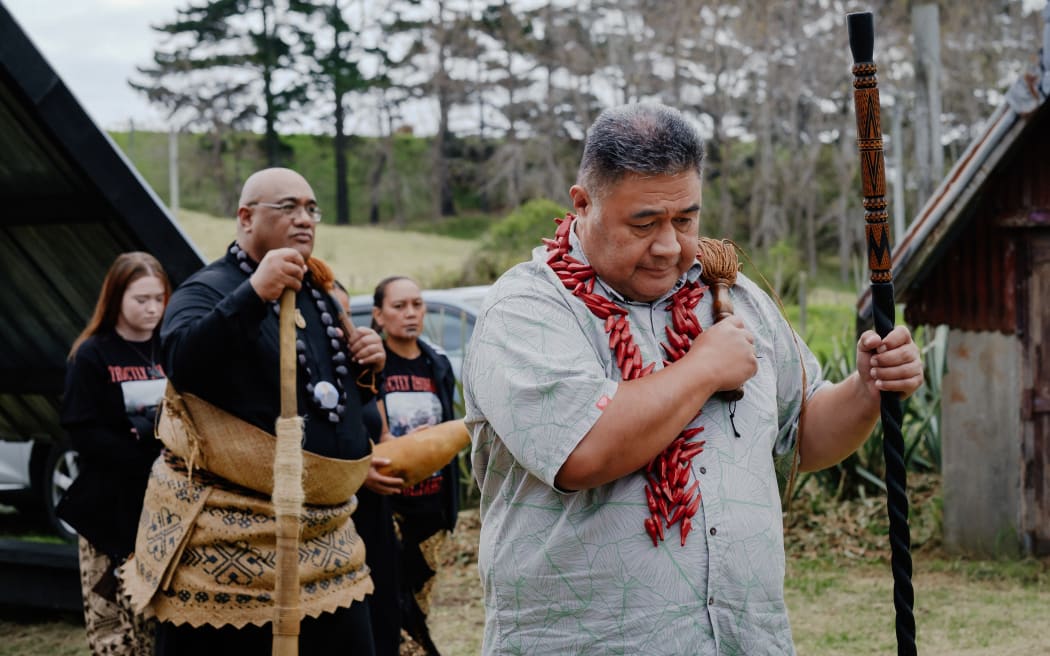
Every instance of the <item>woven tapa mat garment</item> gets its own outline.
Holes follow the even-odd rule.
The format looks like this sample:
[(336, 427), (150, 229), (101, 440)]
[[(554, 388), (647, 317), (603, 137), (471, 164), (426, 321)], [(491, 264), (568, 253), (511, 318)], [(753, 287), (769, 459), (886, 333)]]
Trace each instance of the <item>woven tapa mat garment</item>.
[[(120, 571), (134, 610), (176, 624), (223, 626), (262, 625), (272, 620), (276, 557), (274, 536), (276, 523), (271, 502), (260, 495), (230, 486), (198, 469), (190, 480), (183, 461), (168, 452), (154, 463), (137, 537), (135, 554)], [(357, 502), (355, 498), (336, 506), (304, 506), (299, 552), (302, 615), (314, 617), (360, 600), (374, 589), (365, 561), (365, 548), (350, 519)]]
[[(167, 449), (153, 465), (138, 529), (135, 555), (120, 569), (125, 591), (137, 612), (177, 624), (243, 627), (247, 624), (262, 625), (273, 620), (276, 552), (274, 508), (268, 496), (273, 484), (265, 467), (255, 467), (267, 445), (272, 455), (274, 437), (188, 395), (180, 396), (169, 388), (157, 430)], [(364, 559), (365, 549), (350, 517), (357, 504), (353, 495), (368, 472), (369, 460), (341, 461), (304, 453), (304, 490), (307, 496), (302, 515), (299, 551), (300, 605), (304, 616), (316, 616), (363, 599), (374, 588)], [(201, 468), (233, 472), (239, 462), (238, 478), (258, 468), (248, 479), (251, 490)], [(185, 457), (195, 457), (198, 466), (189, 472)]]

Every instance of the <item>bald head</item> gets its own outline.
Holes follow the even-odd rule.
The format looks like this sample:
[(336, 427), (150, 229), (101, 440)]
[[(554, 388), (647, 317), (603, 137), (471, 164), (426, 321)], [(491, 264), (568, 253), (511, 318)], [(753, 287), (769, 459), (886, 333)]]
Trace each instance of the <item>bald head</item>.
[[(303, 176), (293, 170), (285, 168), (267, 168), (249, 175), (242, 188), (237, 213), (238, 222), (237, 242), (255, 261), (261, 261), (267, 252), (279, 248), (295, 248), (305, 259), (309, 259), (314, 245), (314, 220), (305, 209), (317, 205), (312, 188)], [(290, 212), (283, 211), (281, 205), (295, 208)]]
[(262, 201), (269, 202), (271, 196), (278, 198), (284, 197), (283, 190), (294, 188), (298, 189), (304, 186), (309, 189), (312, 197), (312, 190), (305, 178), (295, 171), (287, 168), (274, 167), (260, 170), (249, 176), (244, 183), (239, 200), (239, 206), (244, 206), (249, 203)]

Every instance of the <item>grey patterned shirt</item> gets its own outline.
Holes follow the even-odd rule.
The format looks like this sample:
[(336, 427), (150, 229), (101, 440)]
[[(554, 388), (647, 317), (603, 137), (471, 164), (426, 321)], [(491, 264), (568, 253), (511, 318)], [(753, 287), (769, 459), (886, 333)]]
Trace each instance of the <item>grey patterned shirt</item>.
[[(546, 264), (547, 252), (540, 246), (531, 261), (512, 268), (493, 286), (482, 308), (464, 367), (466, 422), (472, 434), (474, 473), (482, 492), (479, 561), (486, 613), (483, 654), (558, 654), (733, 655), (794, 654), (783, 594), (784, 556), (781, 511), (773, 458), (791, 451), (802, 393), (802, 378), (793, 333), (769, 297), (742, 275), (731, 293), (735, 312), (755, 335), (760, 371), (746, 384), (731, 426), (729, 404), (712, 398), (691, 426), (703, 426), (704, 451), (692, 460), (692, 477), (699, 481), (703, 500), (685, 547), (680, 546), (677, 524), (655, 549), (642, 524), (648, 514), (642, 473), (634, 473), (598, 488), (566, 493), (553, 486), (560, 467), (601, 415), (601, 398), (615, 396), (620, 378), (602, 321), (566, 290)], [(670, 320), (662, 299), (652, 303), (628, 302), (599, 282), (594, 290), (628, 308), (631, 331), (646, 363), (663, 361), (659, 343)], [(818, 364), (800, 339), (811, 395), (822, 383)], [(703, 328), (712, 324), (711, 297), (706, 293), (695, 310)], [(701, 273), (696, 263), (668, 295)], [(586, 262), (577, 237), (571, 234), (572, 256)]]

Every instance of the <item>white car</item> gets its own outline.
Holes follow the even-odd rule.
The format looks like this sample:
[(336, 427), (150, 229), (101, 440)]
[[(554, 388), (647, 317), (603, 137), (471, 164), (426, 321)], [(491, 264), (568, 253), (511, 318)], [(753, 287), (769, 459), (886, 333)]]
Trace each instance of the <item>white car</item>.
[(65, 443), (53, 443), (41, 440), (7, 441), (0, 439), (0, 503), (13, 506), (21, 512), (40, 517), (44, 520), (45, 526), (66, 540), (75, 539), (76, 535), (72, 528), (56, 516), (54, 509), (79, 472), (76, 452)]

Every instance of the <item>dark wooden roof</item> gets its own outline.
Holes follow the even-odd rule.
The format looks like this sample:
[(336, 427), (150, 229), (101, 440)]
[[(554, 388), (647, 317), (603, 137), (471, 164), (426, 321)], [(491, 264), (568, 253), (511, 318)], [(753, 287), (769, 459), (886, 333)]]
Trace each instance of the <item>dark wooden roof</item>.
[(96, 126), (4, 6), (0, 4), (0, 208), (0, 354), (0, 439), (58, 436), (57, 414), (68, 348), (91, 314), (105, 272), (119, 252), (142, 249), (156, 255), (176, 285), (201, 266), (204, 260), (150, 188), (104, 132)]

